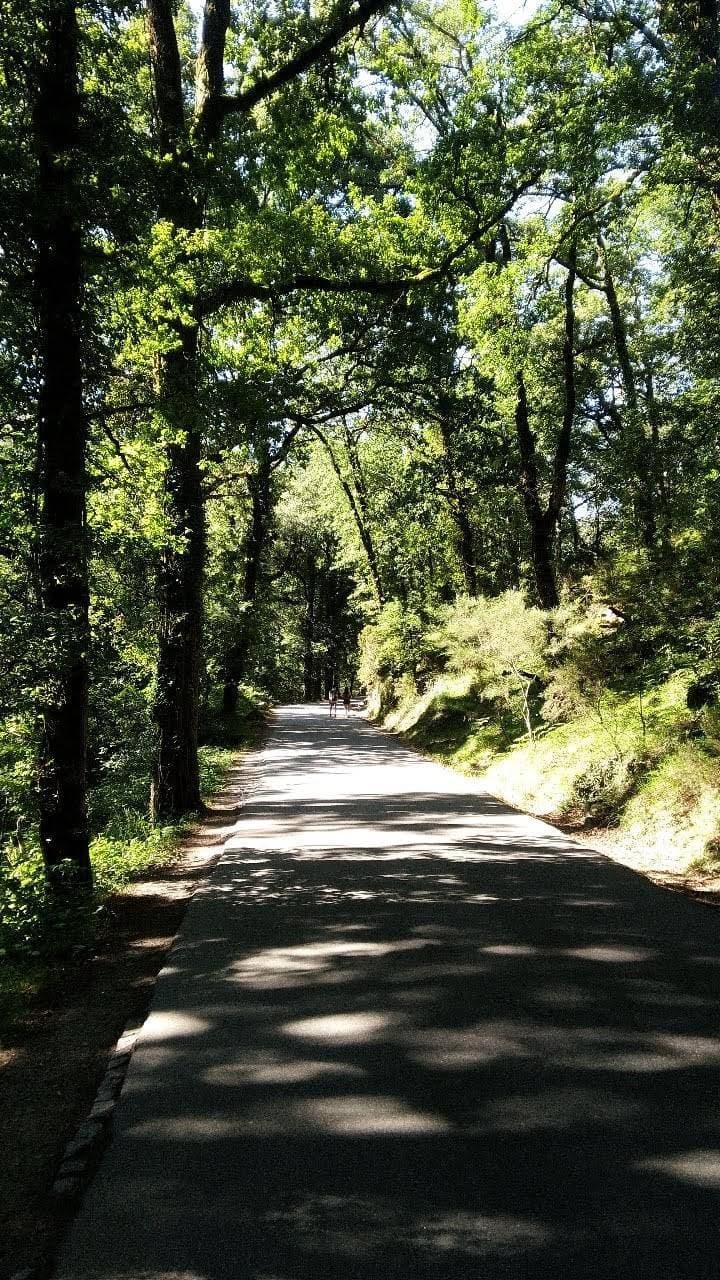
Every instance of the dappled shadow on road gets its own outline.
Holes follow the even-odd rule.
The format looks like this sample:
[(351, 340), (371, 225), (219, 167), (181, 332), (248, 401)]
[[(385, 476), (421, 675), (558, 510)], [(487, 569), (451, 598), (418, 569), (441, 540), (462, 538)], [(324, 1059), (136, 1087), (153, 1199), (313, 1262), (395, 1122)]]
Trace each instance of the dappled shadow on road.
[(101, 1228), (102, 1242), (74, 1256), (72, 1279), (253, 1280), (467, 1280), (713, 1279), (717, 1274), (720, 1173), (720, 1049), (717, 992), (720, 948), (714, 911), (671, 895), (476, 792), (449, 774), (448, 791), (391, 790), (399, 755), (390, 743), (385, 763), (391, 792), (380, 805), (376, 791), (320, 796), (284, 791), (276, 769), (235, 830), (236, 849), (222, 861), (210, 886), (194, 901), (189, 930), (176, 947), (128, 1084), (120, 1137), (91, 1199), (88, 1237)]

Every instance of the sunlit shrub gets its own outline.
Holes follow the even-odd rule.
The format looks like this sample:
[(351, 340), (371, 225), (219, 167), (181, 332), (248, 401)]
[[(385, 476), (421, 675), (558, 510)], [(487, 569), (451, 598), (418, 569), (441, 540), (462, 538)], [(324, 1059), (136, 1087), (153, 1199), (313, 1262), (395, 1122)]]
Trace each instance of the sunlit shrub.
[(403, 606), (399, 600), (393, 600), (383, 606), (375, 622), (365, 627), (360, 636), (360, 658), (358, 670), (359, 683), (371, 691), (389, 680), (394, 682), (402, 676), (409, 675), (418, 683), (432, 668), (435, 652), (431, 633), (427, 621), (416, 612)]
[(534, 735), (534, 705), (547, 671), (550, 630), (550, 615), (535, 607), (528, 606), (520, 591), (508, 591), (493, 599), (462, 597), (446, 610), (437, 637), (452, 670), (474, 672), (492, 693), (493, 687), (511, 708), (517, 703), (529, 737)]
[(585, 771), (576, 778), (571, 795), (565, 809), (565, 816), (569, 818), (577, 817), (580, 821), (593, 825), (615, 825), (619, 820), (623, 805), (635, 787), (643, 767), (641, 762), (634, 758), (621, 758), (616, 753), (591, 762)]

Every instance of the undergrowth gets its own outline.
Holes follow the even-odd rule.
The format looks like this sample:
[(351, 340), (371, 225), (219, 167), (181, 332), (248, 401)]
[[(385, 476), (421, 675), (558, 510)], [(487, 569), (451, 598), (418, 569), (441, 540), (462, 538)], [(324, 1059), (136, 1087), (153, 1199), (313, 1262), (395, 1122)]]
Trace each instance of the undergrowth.
[[(106, 899), (134, 880), (173, 861), (180, 841), (189, 828), (190, 819), (154, 826), (149, 815), (146, 779), (130, 773), (99, 782), (90, 793), (89, 817), (94, 835), (91, 844), (93, 891), (78, 906), (74, 895), (71, 907), (48, 896), (36, 828), (28, 822), (19, 835), (9, 835), (0, 851), (0, 1018), (10, 1017), (36, 987), (48, 962), (74, 956), (92, 944), (98, 916)], [(228, 719), (208, 718), (199, 757), (202, 796), (208, 798), (222, 789), (240, 747), (254, 745), (262, 731), (265, 703), (251, 690), (242, 692), (237, 713)], [(3, 761), (11, 780), (28, 769), (25, 756), (18, 762), (8, 750)]]

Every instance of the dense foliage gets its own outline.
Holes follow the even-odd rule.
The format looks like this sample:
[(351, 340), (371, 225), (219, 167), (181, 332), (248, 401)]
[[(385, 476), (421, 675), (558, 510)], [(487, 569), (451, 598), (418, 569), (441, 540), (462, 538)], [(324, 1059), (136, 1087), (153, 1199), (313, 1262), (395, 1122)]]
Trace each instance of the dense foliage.
[(592, 720), (611, 743), (614, 720), (633, 719), (632, 743), (587, 756), (561, 805), (608, 821), (657, 768), (690, 769), (708, 779), (704, 844), (713, 848), (720, 663), (720, 437), (718, 430), (720, 138), (717, 94), (720, 35), (712, 7), (636, 0), (541, 5), (510, 20), (471, 0), (269, 6), (209, 0), (204, 9), (157, 0), (107, 7), (90, 0), (44, 0), (32, 22), (20, 0), (3, 0), (0, 117), (5, 185), (0, 247), (0, 717), (0, 888), (7, 925), (0, 946), (32, 945), (44, 912), (90, 881), (89, 847), (101, 885), (109, 864), (136, 865), (139, 851), (200, 802), (200, 744), (234, 741), (252, 688), (279, 700), (323, 698), (334, 682), (364, 684), (383, 711), (433, 721), (459, 750), (477, 732), (475, 763), (518, 742), (538, 752), (548, 736)]

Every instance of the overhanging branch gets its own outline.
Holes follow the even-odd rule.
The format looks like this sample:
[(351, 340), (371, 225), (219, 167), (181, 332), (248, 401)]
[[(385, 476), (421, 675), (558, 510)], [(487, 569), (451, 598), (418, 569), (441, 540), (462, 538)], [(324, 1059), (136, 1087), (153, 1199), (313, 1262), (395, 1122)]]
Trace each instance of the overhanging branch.
[(369, 296), (397, 299), (413, 288), (439, 281), (449, 275), (452, 267), (467, 251), (486, 238), (511, 210), (519, 198), (526, 193), (537, 179), (538, 174), (534, 173), (515, 187), (485, 221), (478, 222), (470, 234), (457, 246), (447, 252), (438, 265), (417, 270), (407, 267), (406, 274), (386, 279), (369, 276), (330, 277), (314, 273), (299, 273), (285, 280), (267, 284), (253, 280), (246, 276), (232, 278), (199, 295), (195, 304), (195, 313), (198, 320), (236, 302), (257, 300), (271, 302), (291, 293), (300, 291), (325, 292), (340, 294), (363, 293)]
[(224, 96), (221, 100), (221, 110), (224, 115), (247, 112), (260, 102), (308, 70), (336, 47), (339, 42), (353, 30), (363, 28), (367, 21), (389, 7), (388, 0), (361, 0), (340, 16), (320, 38), (302, 50), (273, 72), (261, 77), (247, 89), (237, 94)]
[(291, 278), (268, 285), (245, 277), (231, 279), (213, 289), (200, 294), (195, 304), (195, 314), (200, 319), (213, 313), (222, 307), (241, 301), (272, 301), (297, 291), (328, 292), (340, 294), (363, 293), (373, 296), (397, 298), (414, 286), (425, 284), (440, 277), (440, 268), (425, 269), (412, 275), (389, 279), (354, 276), (336, 278), (310, 273), (299, 273)]

